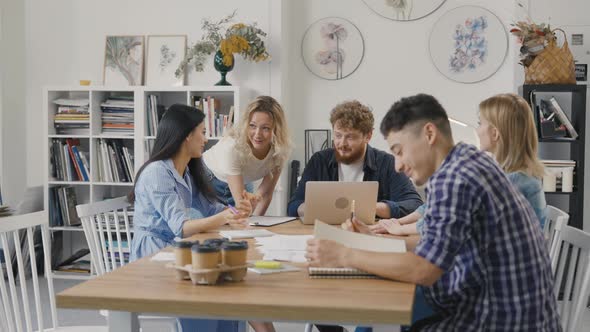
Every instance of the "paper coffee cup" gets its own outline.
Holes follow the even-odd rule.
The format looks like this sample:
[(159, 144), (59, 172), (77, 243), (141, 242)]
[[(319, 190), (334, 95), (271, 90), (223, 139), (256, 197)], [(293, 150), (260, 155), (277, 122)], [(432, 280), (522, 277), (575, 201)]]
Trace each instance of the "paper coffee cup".
[[(191, 247), (195, 244), (195, 242), (191, 241), (174, 241), (173, 245), (175, 257), (175, 264), (178, 266), (183, 266), (190, 265), (192, 261), (191, 251)], [(176, 270), (177, 279), (182, 280), (188, 277), (188, 272), (184, 271)], [(196, 244), (198, 244), (197, 240)]]
[[(245, 265), (247, 260), (248, 244), (246, 241), (241, 241), (239, 242), (227, 242), (222, 245), (222, 261), (224, 265), (230, 266), (238, 266)], [(237, 270), (230, 271), (227, 278), (233, 281), (238, 281), (242, 280), (245, 276), (247, 272), (247, 267)]]
[[(218, 265), (220, 250), (218, 247), (211, 246), (205, 245), (194, 245), (192, 248), (192, 266), (193, 270), (206, 269), (217, 269)], [(217, 271), (208, 272), (197, 275), (197, 279), (196, 283), (203, 284), (215, 284), (219, 276), (220, 272)]]

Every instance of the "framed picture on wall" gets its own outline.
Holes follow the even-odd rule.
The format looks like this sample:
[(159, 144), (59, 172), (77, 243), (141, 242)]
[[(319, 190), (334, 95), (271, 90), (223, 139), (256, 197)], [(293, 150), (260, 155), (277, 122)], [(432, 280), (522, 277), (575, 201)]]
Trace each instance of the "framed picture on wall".
[(331, 131), (328, 129), (309, 129), (305, 131), (305, 165), (313, 155), (317, 152), (328, 148), (332, 146), (331, 139)]
[(182, 86), (184, 83), (184, 75), (177, 78), (174, 73), (185, 56), (186, 52), (187, 35), (149, 35), (147, 39), (146, 74), (146, 85), (167, 86)]
[(490, 77), (500, 69), (506, 57), (508, 48), (508, 37), (502, 21), (493, 13), (487, 9), (479, 6), (465, 5), (449, 10), (439, 18), (432, 28), (429, 43), (429, 49), (432, 62), (441, 74), (451, 80), (461, 83), (475, 83), (480, 82)]
[(105, 55), (103, 74), (103, 85), (142, 85), (143, 81), (144, 47), (144, 36), (106, 36)]
[(346, 78), (354, 72), (360, 65), (364, 56), (364, 41), (359, 29), (351, 22), (343, 18), (337, 17), (327, 17), (319, 20), (310, 25), (305, 34), (303, 39), (301, 48), (302, 56), (305, 66), (315, 75), (326, 80), (338, 80)]
[(377, 14), (388, 19), (399, 21), (408, 21), (417, 20), (427, 16), (441, 7), (445, 0), (362, 0), (366, 5)]

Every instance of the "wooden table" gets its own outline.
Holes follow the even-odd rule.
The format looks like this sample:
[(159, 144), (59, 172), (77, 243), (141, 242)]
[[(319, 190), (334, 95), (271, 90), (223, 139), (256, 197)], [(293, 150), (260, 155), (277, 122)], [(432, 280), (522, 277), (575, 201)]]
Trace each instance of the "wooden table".
[[(173, 270), (164, 268), (165, 262), (151, 261), (149, 256), (107, 274), (85, 282), (57, 294), (57, 306), (61, 308), (92, 309), (109, 309), (109, 326), (111, 331), (128, 331), (137, 329), (137, 313), (153, 313), (170, 316), (244, 320), (289, 321), (373, 325), (410, 324), (415, 285), (385, 280), (355, 279), (310, 279), (305, 271), (260, 275), (249, 271), (243, 282), (224, 282), (215, 286), (195, 286), (189, 281), (176, 281)], [(275, 233), (295, 235), (312, 234), (314, 229), (297, 221), (268, 228)], [(249, 259), (260, 259), (261, 255), (255, 249), (254, 240), (250, 240)], [(192, 238), (201, 240), (218, 237), (218, 232), (198, 234)]]

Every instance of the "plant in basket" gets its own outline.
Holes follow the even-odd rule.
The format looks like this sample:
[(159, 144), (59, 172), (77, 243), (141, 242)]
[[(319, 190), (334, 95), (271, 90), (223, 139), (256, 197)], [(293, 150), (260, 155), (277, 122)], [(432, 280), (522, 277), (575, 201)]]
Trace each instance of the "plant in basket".
[[(525, 20), (511, 24), (510, 32), (517, 37), (520, 44), (523, 44), (520, 48), (520, 64), (527, 67), (532, 63), (536, 56), (540, 54), (546, 47), (549, 43), (555, 41), (555, 36), (550, 28), (549, 24), (542, 23), (538, 24), (534, 23), (527, 15)], [(520, 3), (517, 5), (524, 9), (524, 6)]]
[[(520, 64), (524, 66), (525, 74), (525, 83), (530, 84), (575, 84), (575, 75), (573, 55), (569, 49), (565, 33), (562, 29), (552, 29), (547, 23), (536, 23), (532, 21), (528, 15), (524, 14), (524, 19), (511, 24), (510, 32), (517, 37), (520, 44), (522, 45), (520, 49)], [(557, 46), (557, 39), (555, 35), (555, 31), (560, 31), (564, 36), (562, 46)], [(525, 7), (519, 2), (516, 4), (525, 12)]]

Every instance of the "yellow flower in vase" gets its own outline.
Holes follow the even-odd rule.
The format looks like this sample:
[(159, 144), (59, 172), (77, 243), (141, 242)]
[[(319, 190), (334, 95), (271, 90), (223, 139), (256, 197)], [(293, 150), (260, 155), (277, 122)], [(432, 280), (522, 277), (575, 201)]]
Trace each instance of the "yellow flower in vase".
[(244, 38), (240, 36), (236, 35), (232, 35), (220, 41), (220, 50), (223, 55), (223, 63), (227, 66), (232, 66), (234, 61), (233, 54), (238, 53), (247, 52), (250, 47), (248, 41)]
[(234, 60), (234, 54), (240, 54), (246, 60), (257, 62), (266, 60), (270, 58), (263, 39), (267, 34), (257, 27), (256, 23), (250, 24), (238, 23), (232, 25), (224, 31), (223, 30), (226, 25), (233, 20), (236, 14), (235, 10), (233, 13), (217, 21), (203, 20), (202, 28), (205, 33), (201, 40), (197, 42), (192, 46), (188, 48), (185, 58), (180, 64), (176, 72), (176, 76), (179, 77), (184, 73), (187, 67), (194, 66), (194, 69), (199, 72), (204, 70), (204, 65), (207, 57), (214, 54), (214, 66), (222, 75), (222, 80), (218, 84), (230, 84), (224, 79), (227, 72), (233, 70)]

